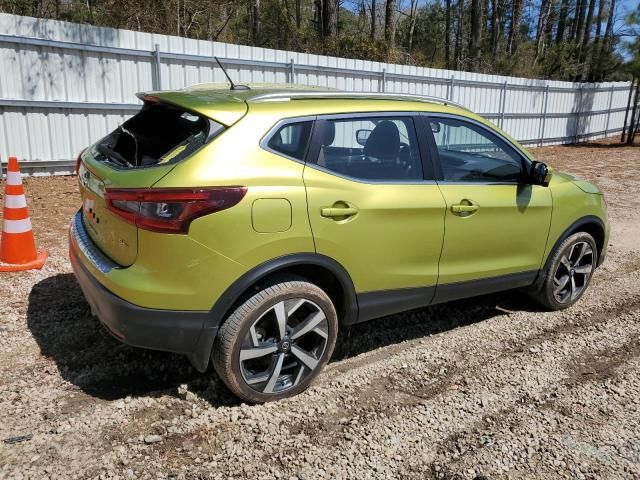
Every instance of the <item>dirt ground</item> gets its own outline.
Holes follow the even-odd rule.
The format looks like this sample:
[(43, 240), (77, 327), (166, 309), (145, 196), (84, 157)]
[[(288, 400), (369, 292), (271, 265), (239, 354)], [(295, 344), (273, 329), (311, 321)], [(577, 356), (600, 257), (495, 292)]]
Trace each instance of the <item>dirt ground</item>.
[[(198, 374), (182, 356), (134, 349), (115, 342), (92, 317), (67, 263), (67, 223), (79, 204), (75, 178), (32, 178), (25, 181), (38, 244), (49, 250), (50, 258), (42, 271), (0, 275), (0, 478), (292, 478), (529, 479), (640, 478), (640, 178), (640, 148), (600, 143), (569, 147), (547, 147), (533, 152), (543, 161), (596, 182), (606, 193), (612, 227), (608, 258), (595, 275), (590, 289), (579, 303), (565, 312), (544, 312), (519, 292), (494, 295), (432, 307), (356, 326), (341, 332), (334, 359), (311, 389), (296, 398), (261, 406), (239, 404), (212, 373)], [(12, 444), (11, 439), (22, 435), (30, 436)]]

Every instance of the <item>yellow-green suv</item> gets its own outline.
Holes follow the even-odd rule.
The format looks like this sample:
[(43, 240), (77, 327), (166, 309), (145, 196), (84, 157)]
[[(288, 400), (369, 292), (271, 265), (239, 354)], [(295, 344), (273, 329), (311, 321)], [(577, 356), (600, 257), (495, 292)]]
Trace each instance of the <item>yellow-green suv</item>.
[(70, 256), (76, 275), (93, 312), (116, 338), (131, 345), (186, 354), (197, 370), (206, 371), (211, 358), (218, 374), (235, 394), (247, 401), (263, 402), (297, 394), (306, 388), (331, 357), (339, 327), (433, 304), (507, 289), (524, 288), (549, 309), (567, 308), (580, 298), (605, 254), (609, 232), (604, 197), (595, 185), (547, 168), (511, 138), (472, 112), (442, 99), (403, 95), (256, 87), (244, 90), (203, 85), (180, 91), (141, 94), (144, 105), (139, 113), (79, 155), (78, 174), (83, 205), (71, 223)]

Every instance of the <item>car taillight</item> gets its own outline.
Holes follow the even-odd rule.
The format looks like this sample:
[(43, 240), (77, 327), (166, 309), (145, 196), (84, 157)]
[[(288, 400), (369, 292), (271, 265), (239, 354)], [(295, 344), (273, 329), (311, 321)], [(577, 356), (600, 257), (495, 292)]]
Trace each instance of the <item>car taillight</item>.
[(84, 152), (84, 150), (82, 150), (78, 156), (76, 162), (75, 170), (75, 174), (78, 175), (79, 173), (80, 166), (82, 161), (82, 155)]
[(228, 187), (179, 188), (149, 189), (107, 189), (105, 193), (105, 200), (108, 209), (128, 222), (133, 224), (140, 228), (157, 232), (174, 233), (187, 233), (190, 222), (201, 216), (227, 209), (239, 203), (247, 192), (247, 187), (238, 186)]

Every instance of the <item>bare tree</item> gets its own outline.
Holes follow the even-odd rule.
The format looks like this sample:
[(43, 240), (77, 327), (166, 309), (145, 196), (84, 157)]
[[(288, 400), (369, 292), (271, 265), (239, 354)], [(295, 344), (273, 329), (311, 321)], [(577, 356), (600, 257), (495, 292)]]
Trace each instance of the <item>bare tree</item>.
[(508, 40), (508, 51), (511, 55), (516, 52), (518, 46), (520, 34), (520, 28), (522, 16), (523, 6), (523, 0), (512, 0), (512, 10)]
[(415, 28), (417, 13), (418, 0), (411, 0), (410, 9), (410, 16), (409, 21), (410, 23), (409, 28), (408, 51), (411, 52), (413, 44), (413, 39)]
[(462, 48), (464, 25), (464, 0), (458, 0), (457, 11), (457, 26), (456, 30), (455, 51), (455, 56), (456, 66), (459, 70), (463, 68), (463, 53)]
[(606, 3), (606, 0), (599, 0), (598, 5), (598, 9), (596, 19), (596, 28), (595, 35), (591, 51), (589, 66), (589, 78), (592, 82), (596, 80), (597, 72), (599, 65), (600, 45), (602, 38), (602, 23), (604, 19), (604, 7)]
[(549, 19), (551, 8), (552, 8), (553, 0), (542, 0), (539, 13), (536, 34), (536, 54), (534, 60), (534, 64), (538, 62), (544, 53), (545, 43), (544, 44), (545, 36), (545, 32)]
[(493, 58), (495, 59), (498, 49), (499, 40), (501, 35), (502, 29), (502, 8), (500, 0), (491, 0), (491, 20), (490, 24), (491, 46), (491, 53)]
[(477, 69), (480, 61), (483, 15), (482, 0), (471, 0), (471, 33), (469, 43), (469, 47), (471, 66), (473, 69)]
[(254, 46), (259, 44), (260, 40), (261, 33), (260, 12), (260, 0), (251, 0), (251, 41)]
[(451, 50), (450, 46), (451, 42), (451, 31), (452, 9), (452, 0), (445, 0), (446, 4), (445, 11), (445, 59), (447, 68), (450, 69), (452, 68), (451, 55)]
[(377, 15), (377, 9), (376, 0), (371, 0), (371, 25), (370, 36), (371, 40), (375, 40), (376, 31)]
[(555, 40), (557, 44), (563, 43), (564, 39), (566, 24), (566, 18), (568, 14), (570, 0), (562, 0), (558, 17), (558, 22)]
[[(587, 13), (581, 41), (582, 42), (579, 48), (578, 59), (580, 64), (583, 64), (583, 67), (575, 79), (579, 80), (583, 80), (587, 72), (585, 63), (587, 58), (592, 27), (596, 0), (589, 0), (588, 13)], [(580, 38), (578, 38), (579, 42)]]
[(324, 37), (330, 38), (334, 38), (337, 36), (338, 24), (338, 4), (337, 0), (322, 0), (322, 32)]
[(396, 4), (396, 0), (386, 0), (385, 19), (385, 23), (384, 36), (385, 40), (390, 48), (393, 49), (395, 45), (395, 40), (396, 24), (395, 20)]

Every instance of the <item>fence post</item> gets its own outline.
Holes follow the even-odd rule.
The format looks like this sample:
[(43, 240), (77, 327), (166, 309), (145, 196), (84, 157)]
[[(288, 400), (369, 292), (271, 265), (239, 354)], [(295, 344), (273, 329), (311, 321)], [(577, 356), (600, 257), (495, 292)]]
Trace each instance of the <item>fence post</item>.
[(544, 93), (544, 97), (543, 110), (541, 120), (539, 136), (539, 146), (542, 146), (544, 142), (545, 126), (546, 122), (547, 110), (548, 106), (549, 88), (548, 82), (545, 87)]
[(614, 86), (612, 85), (610, 90), (609, 97), (608, 107), (607, 112), (607, 116), (605, 128), (605, 134), (604, 132), (605, 139), (608, 135), (608, 131), (610, 122), (610, 116), (612, 107), (612, 103), (614, 91)]
[(583, 88), (585, 87), (581, 84), (579, 88), (578, 106), (577, 113), (574, 138), (574, 143), (579, 143), (579, 134), (581, 115), (582, 111), (583, 95)]
[(379, 91), (383, 94), (386, 90), (386, 68), (383, 68), (381, 74), (381, 82), (379, 87)]
[(450, 77), (450, 81), (448, 87), (448, 91), (447, 96), (448, 100), (452, 101), (453, 99), (453, 92), (455, 79), (455, 75), (453, 75)]
[(504, 120), (505, 119), (506, 101), (507, 87), (508, 83), (506, 80), (503, 84), (501, 95), (502, 99), (501, 100), (500, 121), (499, 127), (503, 130)]
[(295, 83), (296, 78), (295, 65), (294, 60), (292, 57), (290, 60), (290, 83)]
[(159, 44), (155, 44), (155, 47), (153, 53), (154, 62), (155, 80), (155, 85), (153, 86), (154, 90), (162, 90), (161, 73), (161, 59), (159, 47)]

